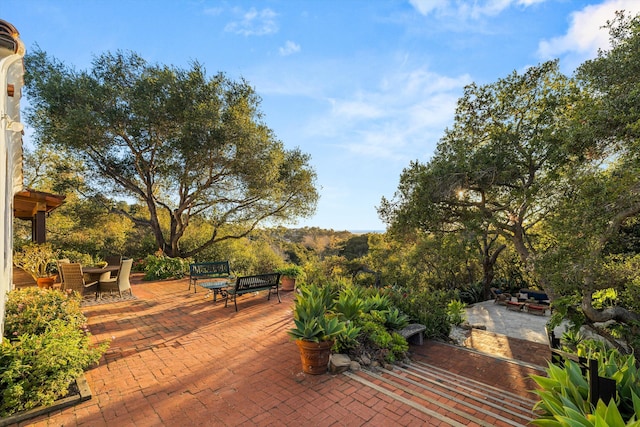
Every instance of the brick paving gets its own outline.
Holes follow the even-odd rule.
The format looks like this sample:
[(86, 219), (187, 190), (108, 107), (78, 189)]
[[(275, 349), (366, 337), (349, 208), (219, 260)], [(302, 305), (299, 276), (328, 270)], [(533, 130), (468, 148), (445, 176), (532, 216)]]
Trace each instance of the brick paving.
[[(380, 393), (360, 386), (343, 375), (309, 375), (302, 373), (298, 350), (285, 332), (292, 326), (293, 293), (282, 293), (282, 304), (273, 298), (268, 302), (265, 294), (244, 296), (238, 300), (239, 312), (219, 301), (215, 304), (202, 292), (192, 293), (185, 279), (142, 284), (134, 275), (132, 282), (136, 300), (86, 307), (84, 311), (89, 320), (89, 328), (97, 341), (111, 340), (111, 346), (98, 365), (85, 373), (93, 395), (91, 400), (21, 424), (25, 426), (265, 426), (296, 425), (337, 426), (438, 425), (423, 414)], [(540, 372), (534, 368), (437, 342), (426, 342), (422, 347), (411, 347), (416, 357), (459, 373), (522, 394), (532, 387), (526, 375)], [(527, 363), (543, 364), (546, 347), (539, 345), (527, 348), (522, 357), (536, 356)], [(495, 337), (474, 338), (478, 347), (494, 348)], [(513, 342), (511, 350), (519, 349), (524, 343)]]

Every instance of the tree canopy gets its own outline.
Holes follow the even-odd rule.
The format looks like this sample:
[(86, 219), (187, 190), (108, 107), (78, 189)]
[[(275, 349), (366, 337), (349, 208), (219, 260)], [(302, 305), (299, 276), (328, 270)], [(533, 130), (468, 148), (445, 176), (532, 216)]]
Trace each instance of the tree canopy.
[[(106, 196), (132, 198), (146, 206), (146, 215), (133, 215), (112, 202), (111, 209), (152, 230), (158, 247), (171, 256), (191, 256), (221, 240), (246, 236), (260, 224), (285, 222), (311, 215), (315, 210), (318, 194), (315, 188), (315, 172), (309, 163), (310, 157), (297, 149), (287, 150), (262, 120), (259, 97), (245, 80), (233, 81), (221, 73), (209, 78), (202, 65), (196, 62), (186, 69), (171, 66), (150, 64), (135, 53), (106, 53), (95, 58), (89, 71), (78, 71), (65, 65), (38, 49), (25, 57), (26, 68), (25, 85), (31, 108), (27, 117), (35, 129), (38, 143), (58, 148), (86, 167), (88, 189)], [(183, 251), (179, 242), (193, 217), (202, 218), (212, 225), (211, 231), (198, 246)]]
[(553, 61), (529, 68), (524, 74), (515, 73), (494, 83), (482, 86), (472, 84), (466, 87), (463, 97), (459, 100), (453, 127), (445, 131), (431, 160), (425, 165), (415, 162), (402, 173), (401, 183), (393, 201), (383, 199), (379, 211), (392, 228), (410, 230), (417, 228), (427, 232), (457, 232), (477, 247), (485, 273), (485, 287), (487, 292), (493, 278), (493, 266), (505, 246), (499, 241), (499, 237), (510, 240), (525, 264), (536, 247), (532, 243), (533, 236), (529, 233), (552, 206), (549, 202), (557, 195), (562, 181), (557, 178), (570, 159), (566, 149), (567, 131), (564, 125), (571, 114), (578, 92), (570, 80), (559, 72), (557, 62)]
[(483, 86), (469, 85), (459, 101), (453, 126), (445, 131), (432, 158), (426, 163), (414, 162), (402, 173), (397, 191), (392, 200), (383, 199), (378, 211), (392, 231), (404, 235), (414, 233), (450, 233), (462, 240), (479, 242), (486, 281), (493, 276), (486, 274), (507, 242), (518, 254), (527, 271), (531, 285), (543, 287), (552, 298), (559, 313), (570, 315), (577, 325), (586, 325), (616, 345), (623, 338), (633, 348), (639, 349), (640, 305), (636, 301), (640, 294), (640, 255), (636, 245), (640, 210), (640, 68), (640, 16), (630, 17), (621, 12), (608, 25), (611, 37), (611, 49), (600, 51), (597, 58), (584, 63), (571, 78), (561, 74), (556, 61), (548, 62)]

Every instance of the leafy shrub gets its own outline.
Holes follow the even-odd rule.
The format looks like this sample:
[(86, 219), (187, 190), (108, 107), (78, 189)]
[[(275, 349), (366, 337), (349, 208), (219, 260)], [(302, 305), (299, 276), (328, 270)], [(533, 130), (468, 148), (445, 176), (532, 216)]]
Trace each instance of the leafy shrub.
[(362, 309), (365, 313), (377, 310), (378, 311), (383, 311), (387, 310), (391, 307), (392, 303), (388, 296), (383, 294), (376, 293), (365, 298), (363, 302), (363, 307)]
[(162, 255), (150, 255), (146, 257), (144, 264), (145, 266), (145, 273), (144, 280), (154, 280), (172, 278), (181, 278), (188, 274), (190, 261), (187, 259), (177, 258), (173, 258)]
[(615, 349), (594, 354), (598, 361), (598, 375), (615, 380), (616, 384), (616, 395), (606, 406), (600, 399), (595, 408), (591, 405), (589, 397), (589, 384), (578, 363), (567, 360), (563, 368), (550, 364), (547, 369), (547, 377), (537, 376), (531, 376), (540, 388), (534, 392), (542, 399), (536, 404), (535, 409), (540, 412), (540, 417), (532, 423), (542, 426), (565, 426), (570, 425), (593, 426), (625, 426), (638, 425), (637, 414), (640, 414), (640, 386), (639, 371), (632, 355), (621, 355)]
[(391, 332), (392, 339), (390, 349), (391, 353), (387, 360), (392, 362), (397, 360), (405, 356), (409, 348), (407, 341), (403, 336), (396, 332)]
[(348, 322), (346, 324), (346, 328), (338, 335), (336, 337), (334, 346), (332, 350), (339, 353), (347, 352), (354, 349), (358, 347), (359, 343), (358, 339), (361, 329), (361, 328), (356, 326), (352, 323)]
[(466, 317), (466, 313), (465, 309), (466, 305), (465, 303), (458, 300), (451, 300), (447, 305), (447, 313), (449, 320), (452, 324), (457, 326), (461, 325), (464, 321)]
[(59, 251), (53, 249), (53, 246), (49, 243), (38, 244), (36, 243), (31, 243), (22, 247), (21, 251), (16, 251), (14, 255), (14, 263), (18, 266), (22, 268), (35, 279), (47, 277), (51, 274), (53, 266), (55, 266), (55, 261), (58, 255)]
[(404, 328), (409, 324), (409, 318), (396, 307), (392, 307), (385, 312), (386, 317), (385, 321), (385, 325), (387, 329), (398, 331)]
[(94, 261), (91, 255), (74, 250), (61, 250), (59, 257), (60, 259), (66, 258), (70, 260), (70, 262), (79, 263), (85, 266), (90, 265), (94, 263)]
[(24, 334), (43, 334), (54, 320), (59, 319), (78, 329), (85, 328), (86, 318), (81, 312), (79, 295), (75, 294), (69, 295), (61, 291), (40, 289), (35, 286), (10, 292), (6, 305), (4, 334), (10, 339), (14, 339)]
[(68, 295), (60, 291), (35, 288), (27, 288), (9, 292), (6, 310), (7, 323), (0, 347), (0, 416), (6, 416), (42, 405), (50, 405), (57, 399), (65, 396), (68, 392), (69, 385), (87, 368), (98, 361), (108, 346), (108, 341), (94, 348), (90, 344), (90, 336), (86, 331), (86, 319), (80, 310), (79, 298), (76, 294)]
[(470, 284), (466, 287), (459, 290), (459, 295), (461, 301), (467, 304), (474, 304), (480, 302), (484, 300), (484, 284), (481, 282), (475, 282), (477, 283)]
[(289, 265), (276, 269), (276, 272), (282, 274), (280, 275), (292, 278), (301, 278), (304, 276), (304, 272), (303, 268), (297, 265), (293, 264), (289, 264)]
[(368, 347), (376, 349), (379, 354), (378, 358), (381, 358), (388, 362), (393, 362), (405, 356), (408, 349), (408, 344), (405, 338), (395, 332), (390, 332), (385, 326), (386, 317), (384, 315), (385, 312), (375, 310), (370, 313), (366, 313), (362, 315), (359, 321), (361, 329), (360, 339), (361, 343)]
[(447, 311), (447, 307), (449, 302), (457, 296), (455, 291), (432, 290), (427, 288), (419, 289), (400, 287), (396, 287), (389, 294), (392, 300), (393, 304), (406, 314), (412, 319), (426, 326), (425, 337), (430, 338), (448, 338), (451, 329), (451, 325)]

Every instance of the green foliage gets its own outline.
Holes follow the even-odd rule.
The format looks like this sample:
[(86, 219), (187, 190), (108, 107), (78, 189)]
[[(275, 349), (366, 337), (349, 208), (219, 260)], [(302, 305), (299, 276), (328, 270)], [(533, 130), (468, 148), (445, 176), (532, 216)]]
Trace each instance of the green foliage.
[(346, 327), (341, 333), (336, 336), (336, 341), (333, 350), (338, 353), (347, 352), (358, 347), (359, 343), (359, 337), (361, 328), (357, 326), (351, 322), (346, 322)]
[(344, 245), (340, 251), (340, 255), (345, 257), (348, 260), (352, 260), (363, 257), (367, 255), (369, 249), (368, 244), (368, 234), (362, 234), (358, 235), (355, 235), (347, 240)]
[(539, 387), (535, 392), (541, 399), (536, 405), (535, 409), (540, 412), (540, 417), (532, 423), (542, 426), (560, 426), (573, 425), (596, 426), (611, 426), (638, 425), (637, 415), (640, 411), (640, 381), (634, 357), (630, 355), (621, 355), (615, 350), (600, 352), (595, 355), (598, 361), (598, 375), (616, 380), (617, 393), (607, 406), (600, 400), (595, 409), (591, 406), (589, 396), (589, 385), (578, 364), (572, 361), (566, 361), (564, 367), (559, 367), (549, 363), (547, 370), (547, 377), (537, 376), (531, 376)]
[(378, 293), (368, 296), (363, 302), (362, 311), (366, 313), (374, 311), (384, 311), (388, 310), (391, 306), (391, 301), (387, 295)]
[(64, 249), (60, 251), (59, 258), (62, 259), (66, 258), (70, 260), (70, 262), (79, 263), (85, 266), (91, 265), (95, 262), (91, 255), (84, 253), (71, 249)]
[(25, 334), (39, 335), (44, 333), (53, 320), (60, 320), (78, 329), (84, 328), (86, 323), (86, 317), (82, 314), (79, 295), (69, 294), (56, 290), (47, 290), (34, 287), (30, 287), (10, 292), (6, 305), (4, 335), (10, 338), (16, 338)]
[(403, 336), (396, 332), (391, 332), (391, 341), (389, 351), (390, 349), (390, 355), (387, 359), (387, 361), (392, 362), (396, 361), (406, 356), (409, 346), (406, 340)]
[(447, 307), (450, 301), (456, 297), (456, 292), (452, 291), (432, 290), (425, 288), (418, 289), (410, 288), (397, 287), (389, 294), (392, 298), (394, 305), (409, 316), (412, 319), (426, 326), (425, 337), (430, 338), (448, 338), (451, 328), (451, 323), (447, 311)]
[[(150, 209), (137, 215), (122, 209), (116, 210), (152, 231), (157, 246), (171, 256), (191, 256), (214, 243), (228, 239), (245, 237), (258, 225), (266, 221), (284, 223), (313, 214), (318, 197), (315, 187), (316, 173), (310, 165), (310, 156), (297, 149), (287, 150), (262, 120), (260, 98), (248, 82), (231, 80), (222, 73), (209, 77), (201, 64), (193, 62), (188, 69), (149, 63), (135, 53), (119, 51), (96, 56), (90, 70), (79, 71), (36, 49), (25, 57), (25, 88), (34, 112), (28, 118), (38, 135), (38, 142), (63, 149), (80, 163), (86, 163), (86, 183), (97, 194), (129, 195)], [(182, 254), (179, 243), (191, 223), (203, 219), (210, 227), (201, 244)], [(234, 234), (226, 234), (228, 224), (233, 224)]]
[(314, 284), (309, 286), (301, 286), (297, 295), (294, 310), (294, 319), (295, 327), (288, 331), (291, 338), (316, 342), (332, 340), (346, 329), (346, 324), (335, 316), (330, 315), (334, 304), (333, 300), (334, 296), (331, 287), (327, 286), (322, 287)]
[(515, 72), (493, 83), (483, 85), (471, 84), (465, 87), (464, 95), (458, 100), (454, 124), (443, 135), (434, 154), (428, 163), (412, 162), (403, 172), (393, 200), (382, 199), (378, 212), (393, 234), (409, 239), (420, 239), (438, 249), (439, 258), (421, 250), (422, 263), (431, 262), (432, 278), (417, 285), (428, 283), (433, 288), (450, 289), (452, 284), (463, 290), (463, 285), (479, 281), (479, 269), (486, 291), (491, 284), (499, 256), (509, 247), (513, 248), (524, 261), (529, 262), (539, 240), (529, 236), (533, 226), (553, 211), (552, 201), (563, 193), (564, 183), (558, 177), (572, 160), (566, 147), (571, 134), (565, 122), (572, 117), (573, 105), (579, 96), (575, 83), (561, 73), (557, 61), (550, 61), (529, 68), (521, 74)]
[(317, 342), (324, 341), (329, 341), (342, 334), (345, 329), (345, 323), (335, 317), (323, 316), (307, 318), (294, 318), (295, 328), (293, 328), (288, 331), (290, 336), (294, 339), (301, 339), (307, 341)]
[(181, 278), (188, 274), (190, 261), (189, 259), (173, 258), (162, 255), (150, 255), (145, 258), (145, 273), (144, 280), (152, 280), (172, 278)]
[(16, 265), (22, 268), (36, 279), (50, 276), (53, 267), (60, 251), (54, 249), (50, 243), (39, 244), (31, 243), (24, 246), (14, 254), (13, 260)]
[(7, 321), (0, 351), (0, 416), (6, 416), (42, 405), (50, 405), (57, 399), (65, 396), (68, 392), (69, 385), (86, 369), (97, 362), (108, 346), (108, 342), (95, 347), (91, 347), (91, 339), (84, 326), (86, 321), (80, 310), (79, 297), (61, 292), (31, 288), (9, 292), (7, 304)]
[(560, 325), (564, 319), (568, 320), (571, 327), (577, 331), (585, 322), (586, 319), (584, 315), (581, 311), (576, 309), (580, 304), (580, 297), (577, 293), (573, 295), (569, 295), (557, 298), (552, 303), (552, 315), (549, 321), (550, 327), (554, 328)]
[(466, 317), (466, 313), (465, 308), (466, 308), (466, 304), (458, 300), (451, 300), (447, 305), (447, 313), (450, 323), (456, 326), (460, 325), (464, 322)]
[(400, 335), (393, 333), (393, 330), (403, 328), (408, 322), (408, 318), (392, 305), (388, 297), (380, 294), (377, 290), (369, 290), (343, 282), (338, 281), (319, 286), (314, 284), (300, 286), (294, 309), (294, 319), (295, 327), (288, 331), (292, 339), (303, 339), (316, 342), (329, 339), (335, 339), (333, 350), (357, 355), (361, 352), (372, 352), (374, 358), (391, 362), (405, 357), (408, 347), (406, 340)]
[(602, 309), (607, 307), (611, 307), (616, 305), (618, 299), (618, 295), (616, 290), (612, 288), (607, 288), (594, 292), (593, 297), (592, 295), (593, 301), (592, 303), (594, 308), (598, 309)]
[(292, 264), (287, 265), (287, 266), (276, 269), (276, 272), (282, 274), (280, 275), (285, 276), (293, 278), (301, 278), (304, 276), (304, 272), (303, 268), (297, 265), (293, 264)]
[(396, 307), (392, 307), (384, 312), (386, 316), (385, 320), (385, 324), (386, 328), (393, 331), (397, 331), (403, 329), (409, 324), (409, 320), (408, 316), (403, 313)]
[(335, 313), (342, 319), (348, 321), (354, 321), (362, 314), (363, 301), (355, 291), (350, 287), (341, 291), (335, 303)]
[(484, 295), (484, 284), (481, 282), (475, 282), (477, 283), (470, 284), (459, 290), (459, 295), (460, 299), (463, 303), (470, 304), (474, 304), (485, 300)]
[(360, 337), (363, 342), (378, 351), (383, 359), (388, 362), (393, 362), (405, 356), (408, 349), (408, 343), (402, 336), (394, 332), (390, 332), (384, 325), (384, 321), (372, 313), (380, 313), (375, 311), (368, 314), (363, 314), (359, 322), (361, 329), (361, 333)]

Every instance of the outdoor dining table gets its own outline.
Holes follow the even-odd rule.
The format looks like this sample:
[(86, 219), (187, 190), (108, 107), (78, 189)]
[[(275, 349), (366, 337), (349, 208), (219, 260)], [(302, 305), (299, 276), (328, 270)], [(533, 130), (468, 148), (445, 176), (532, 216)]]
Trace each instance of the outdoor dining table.
[(108, 279), (111, 275), (112, 272), (116, 272), (120, 269), (120, 265), (108, 265), (105, 267), (83, 267), (82, 270), (83, 273), (88, 275), (89, 279), (88, 281), (90, 282), (104, 280)]

